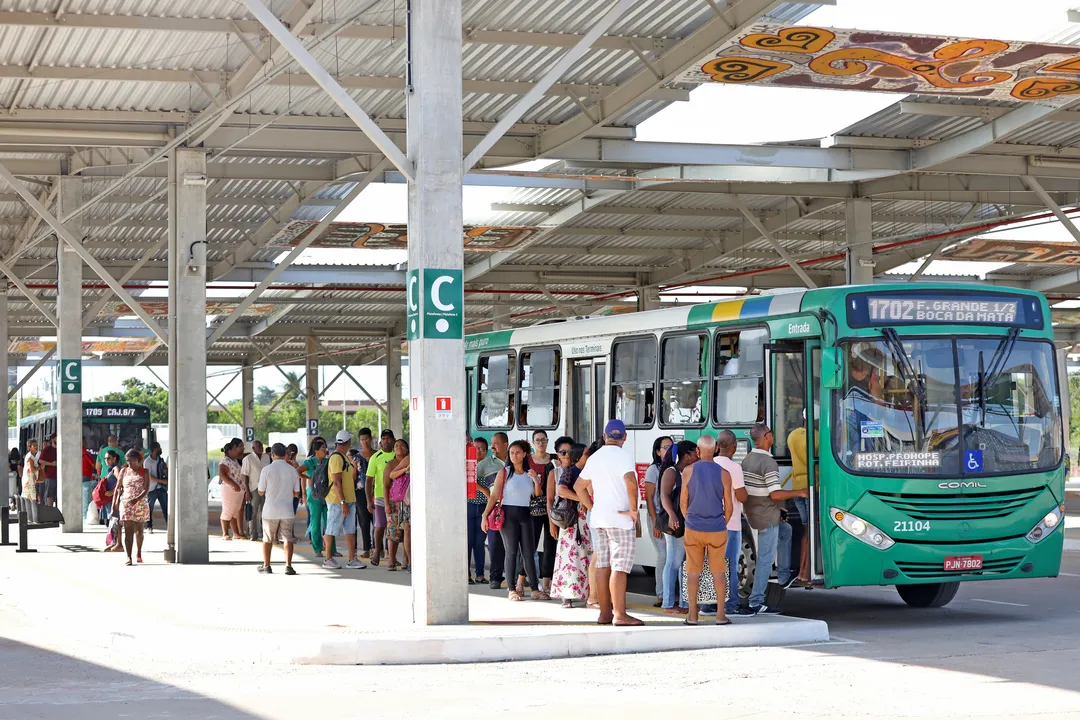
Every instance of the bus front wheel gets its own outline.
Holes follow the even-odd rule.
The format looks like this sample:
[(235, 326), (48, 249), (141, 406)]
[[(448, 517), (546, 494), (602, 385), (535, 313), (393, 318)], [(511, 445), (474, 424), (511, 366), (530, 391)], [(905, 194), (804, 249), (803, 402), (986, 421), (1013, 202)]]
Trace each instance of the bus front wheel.
[(959, 582), (937, 583), (906, 585), (896, 585), (897, 591), (906, 604), (913, 607), (924, 608), (934, 608), (943, 607), (953, 600), (959, 588)]

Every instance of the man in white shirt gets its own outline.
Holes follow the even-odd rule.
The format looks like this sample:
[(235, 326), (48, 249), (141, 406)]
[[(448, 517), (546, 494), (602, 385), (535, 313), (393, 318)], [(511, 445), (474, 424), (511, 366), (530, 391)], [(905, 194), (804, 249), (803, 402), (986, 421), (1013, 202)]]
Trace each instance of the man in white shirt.
[[(627, 577), (633, 566), (639, 493), (636, 469), (633, 458), (623, 447), (626, 439), (626, 425), (618, 419), (607, 422), (604, 433), (605, 445), (590, 456), (579, 477), (587, 481), (576, 485), (580, 501), (591, 510), (591, 526), (596, 538), (596, 578), (600, 612), (598, 623), (602, 625), (613, 624), (619, 626), (644, 625), (642, 621), (626, 614), (626, 595)], [(593, 493), (591, 498), (585, 486), (591, 486)]]
[(725, 604), (725, 614), (735, 613), (740, 605), (738, 569), (738, 560), (742, 550), (742, 504), (747, 498), (742, 466), (733, 460), (737, 447), (737, 438), (731, 430), (723, 430), (718, 434), (717, 441), (718, 456), (714, 460), (730, 478), (730, 483), (734, 497), (732, 513), (727, 528), (728, 539), (726, 553), (726, 558), (728, 569), (728, 595)]
[(246, 478), (248, 492), (250, 496), (251, 517), (248, 523), (247, 534), (249, 539), (256, 541), (262, 539), (262, 518), (263, 500), (257, 491), (260, 478), (263, 469), (272, 463), (268, 453), (264, 453), (264, 447), (261, 441), (255, 440), (252, 444), (252, 452), (243, 459), (241, 469), (241, 476)]
[(282, 443), (275, 443), (272, 447), (273, 462), (262, 470), (257, 485), (257, 494), (262, 501), (261, 510), (263, 529), (263, 564), (259, 569), (260, 573), (272, 573), (270, 562), (272, 548), (275, 542), (283, 542), (286, 558), (285, 575), (296, 575), (292, 566), (293, 546), (293, 525), (295, 514), (293, 507), (293, 499), (300, 496), (299, 476), (294, 468), (285, 460), (287, 449)]

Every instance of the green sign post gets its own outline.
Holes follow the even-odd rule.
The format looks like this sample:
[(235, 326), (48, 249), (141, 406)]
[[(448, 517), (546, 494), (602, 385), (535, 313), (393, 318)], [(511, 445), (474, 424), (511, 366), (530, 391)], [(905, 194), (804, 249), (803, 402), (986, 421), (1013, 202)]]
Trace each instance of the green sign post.
[(81, 394), (81, 359), (63, 359), (57, 364), (58, 380), (61, 394)]
[(421, 338), (430, 339), (463, 339), (463, 314), (464, 298), (462, 269), (443, 269), (425, 268), (421, 271), (409, 270), (407, 277), (407, 336), (410, 341)]

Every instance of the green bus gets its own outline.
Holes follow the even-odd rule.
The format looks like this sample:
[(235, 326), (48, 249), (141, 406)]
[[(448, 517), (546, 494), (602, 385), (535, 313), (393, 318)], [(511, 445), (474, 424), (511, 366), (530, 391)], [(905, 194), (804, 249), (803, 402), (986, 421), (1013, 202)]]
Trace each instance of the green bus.
[[(1035, 292), (959, 284), (906, 283), (790, 291), (638, 313), (562, 321), (471, 336), (465, 340), (469, 431), (485, 438), (498, 431), (526, 440), (537, 429), (587, 442), (598, 436), (608, 418), (621, 418), (628, 427), (628, 444), (643, 478), (657, 435), (690, 440), (725, 429), (734, 431), (745, 454), (752, 424), (767, 422), (777, 439), (773, 450), (787, 488), (792, 461), (786, 438), (806, 417), (816, 442), (808, 443), (811, 484), (810, 545), (813, 582), (824, 587), (894, 585), (908, 605), (931, 608), (948, 604), (963, 581), (1057, 576), (1063, 548), (1064, 456), (1064, 357), (1054, 346), (1050, 310), (1044, 297)], [(755, 562), (754, 535), (744, 521), (743, 551), (739, 566), (743, 596), (749, 592)], [(655, 550), (639, 528), (636, 563), (655, 565)], [(791, 553), (798, 563), (798, 532)]]
[[(118, 438), (118, 446), (125, 451), (132, 448), (147, 449), (154, 440), (154, 433), (151, 423), (151, 412), (149, 406), (144, 404), (119, 402), (82, 402), (83, 418), (82, 434), (86, 448), (96, 452), (107, 445), (107, 437), (112, 434)], [(25, 454), (27, 442), (31, 439), (41, 440), (59, 431), (58, 418), (55, 409), (23, 418), (19, 426), (19, 450)]]

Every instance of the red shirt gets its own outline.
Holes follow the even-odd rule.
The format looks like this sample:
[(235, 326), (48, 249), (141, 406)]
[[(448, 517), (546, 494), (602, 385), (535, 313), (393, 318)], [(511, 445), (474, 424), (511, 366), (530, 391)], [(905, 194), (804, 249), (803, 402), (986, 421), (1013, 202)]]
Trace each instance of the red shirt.
[(96, 462), (95, 456), (88, 451), (84, 451), (82, 461), (82, 474), (83, 478), (94, 479), (97, 475), (95, 466)]
[(57, 452), (55, 447), (51, 445), (42, 449), (39, 456), (39, 462), (44, 462), (55, 463), (51, 465), (44, 466), (46, 479), (57, 479), (57, 468), (55, 464), (57, 461)]

